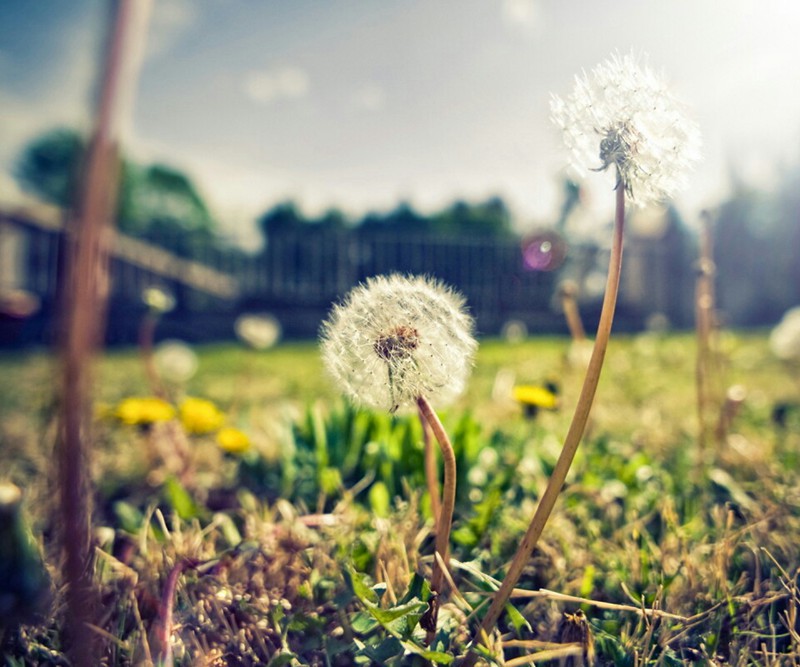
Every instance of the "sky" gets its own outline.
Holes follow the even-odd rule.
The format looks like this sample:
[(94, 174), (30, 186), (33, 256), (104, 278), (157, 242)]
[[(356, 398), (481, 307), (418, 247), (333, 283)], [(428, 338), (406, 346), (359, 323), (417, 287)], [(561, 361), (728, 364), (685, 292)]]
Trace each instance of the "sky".
[[(438, 211), (458, 199), (480, 201), (497, 194), (508, 202), (520, 232), (554, 221), (560, 204), (567, 156), (550, 118), (550, 94), (569, 95), (575, 77), (616, 53), (636, 52), (664, 76), (702, 130), (704, 159), (675, 203), (690, 224), (704, 207), (712, 206), (729, 192), (732, 173), (765, 188), (781, 168), (798, 163), (800, 138), (800, 3), (795, 0), (582, 0), (154, 0), (142, 67), (122, 145), (126, 155), (140, 163), (162, 162), (186, 171), (193, 179), (227, 236), (248, 247), (258, 243), (255, 218), (279, 202), (293, 198), (309, 216), (335, 206), (353, 218), (408, 202), (422, 212)], [(19, 199), (12, 166), (22, 147), (39, 133), (56, 126), (89, 127), (109, 5), (98, 0), (13, 0), (0, 4), (0, 204)], [(587, 205), (602, 215), (613, 203), (608, 179), (595, 174), (587, 179)]]

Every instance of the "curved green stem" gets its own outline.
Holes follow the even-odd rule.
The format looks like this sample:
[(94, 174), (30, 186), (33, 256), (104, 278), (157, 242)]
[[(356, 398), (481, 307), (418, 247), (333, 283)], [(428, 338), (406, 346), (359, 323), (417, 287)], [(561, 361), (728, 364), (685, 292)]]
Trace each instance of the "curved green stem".
[[(431, 586), (434, 596), (438, 596), (441, 592), (444, 581), (444, 572), (440, 562), (446, 565), (449, 561), (449, 541), (454, 510), (456, 490), (456, 462), (454, 450), (447, 434), (441, 422), (430, 404), (424, 396), (420, 396), (417, 400), (418, 407), (421, 415), (429, 425), (440, 447), (444, 464), (443, 489), (441, 508), (438, 514), (435, 544), (435, 551), (441, 556), (441, 561), (434, 559)], [(427, 643), (431, 643), (434, 637), (438, 612), (438, 603), (434, 597), (431, 607), (431, 612), (423, 626), (427, 631)]]
[[(625, 210), (625, 188), (620, 184), (616, 190), (616, 207), (615, 222), (606, 289), (594, 347), (575, 412), (561, 453), (528, 529), (519, 546), (501, 586), (496, 593), (480, 627), (473, 638), (473, 647), (493, 630), (536, 545), (561, 490), (585, 429), (597, 387), (610, 335), (620, 281)], [(471, 667), (477, 659), (477, 654), (471, 649), (461, 663), (459, 667)]]

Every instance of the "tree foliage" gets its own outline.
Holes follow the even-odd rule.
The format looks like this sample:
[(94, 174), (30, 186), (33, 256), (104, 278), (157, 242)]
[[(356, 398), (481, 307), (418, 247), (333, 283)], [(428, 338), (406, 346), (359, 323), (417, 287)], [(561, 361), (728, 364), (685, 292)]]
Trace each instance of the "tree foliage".
[(66, 128), (58, 128), (49, 131), (31, 141), (23, 150), (16, 163), (15, 175), (23, 189), (36, 195), (48, 203), (67, 208), (73, 203), (72, 197), (75, 192), (80, 165), (84, 152), (84, 140), (77, 131)]
[(129, 165), (124, 179), (128, 192), (120, 211), (122, 226), (131, 231), (146, 232), (151, 225), (162, 225), (167, 221), (179, 229), (210, 233), (213, 225), (208, 209), (188, 177), (174, 168), (160, 164), (155, 164), (143, 168)]
[(262, 215), (258, 221), (258, 225), (264, 237), (268, 238), (272, 235), (298, 227), (304, 223), (304, 218), (294, 202), (290, 201), (286, 201), (280, 203)]
[(360, 219), (350, 220), (338, 209), (330, 209), (317, 218), (306, 218), (293, 201), (281, 202), (263, 214), (258, 221), (259, 227), (267, 240), (272, 235), (292, 230), (315, 230), (352, 229), (357, 233), (369, 234), (392, 233), (398, 234), (419, 233), (447, 236), (476, 235), (491, 237), (509, 237), (513, 235), (511, 214), (501, 197), (492, 197), (483, 202), (471, 203), (459, 200), (439, 212), (427, 216), (419, 213), (408, 202), (402, 202), (395, 208), (385, 213), (369, 212)]
[[(163, 244), (184, 255), (193, 255), (198, 248), (213, 245), (215, 228), (214, 221), (204, 201), (189, 177), (181, 171), (171, 166), (162, 164), (140, 165), (124, 158), (121, 165), (117, 208), (118, 228), (123, 232)], [(72, 207), (86, 148), (85, 139), (75, 129), (59, 128), (44, 133), (25, 146), (17, 160), (15, 174), (22, 188), (48, 202), (64, 208)]]

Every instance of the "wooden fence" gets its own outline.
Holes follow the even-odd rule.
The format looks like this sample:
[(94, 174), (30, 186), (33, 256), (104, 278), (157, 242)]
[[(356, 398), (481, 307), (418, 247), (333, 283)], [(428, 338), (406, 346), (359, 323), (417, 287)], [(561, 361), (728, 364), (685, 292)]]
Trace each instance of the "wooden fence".
[[(460, 237), (307, 227), (285, 230), (269, 239), (263, 252), (249, 257), (238, 251), (206, 253), (202, 262), (187, 259), (165, 248), (117, 233), (112, 253), (108, 342), (132, 342), (144, 308), (140, 296), (146, 287), (156, 285), (170, 290), (177, 298), (177, 309), (162, 321), (158, 333), (196, 341), (232, 337), (234, 318), (243, 311), (267, 311), (279, 318), (288, 336), (313, 336), (331, 304), (368, 276), (394, 272), (432, 275), (464, 293), (481, 334), (497, 334), (508, 320), (523, 321), (531, 332), (565, 331), (554, 295), (557, 282), (567, 275), (581, 282), (605, 269), (604, 251), (588, 243), (568, 248), (565, 264), (538, 271), (525, 262), (524, 245), (539, 241), (485, 237)], [(24, 290), (42, 303), (38, 314), (26, 319), (4, 316), (0, 320), (0, 342), (47, 341), (53, 338), (64, 228), (60, 213), (52, 209), (0, 211), (0, 294)], [(654, 313), (664, 314), (675, 326), (686, 326), (691, 320), (693, 246), (682, 226), (673, 220), (658, 240), (628, 235), (616, 328), (637, 329)], [(590, 327), (599, 309), (600, 295), (587, 293), (581, 306)]]
[[(232, 331), (231, 319), (241, 295), (240, 283), (236, 276), (175, 254), (164, 249), (121, 234), (116, 234), (112, 245), (110, 271), (110, 290), (107, 338), (112, 343), (133, 341), (145, 307), (142, 301), (142, 293), (148, 287), (157, 286), (176, 295), (176, 310), (166, 318), (162, 330), (193, 339), (201, 339), (198, 324), (208, 328), (207, 335), (213, 338), (223, 337)], [(49, 207), (0, 211), (0, 304), (20, 297), (38, 303), (38, 309), (25, 318), (11, 312), (0, 313), (0, 344), (52, 342), (56, 335), (57, 303), (60, 286), (65, 229), (61, 212)]]

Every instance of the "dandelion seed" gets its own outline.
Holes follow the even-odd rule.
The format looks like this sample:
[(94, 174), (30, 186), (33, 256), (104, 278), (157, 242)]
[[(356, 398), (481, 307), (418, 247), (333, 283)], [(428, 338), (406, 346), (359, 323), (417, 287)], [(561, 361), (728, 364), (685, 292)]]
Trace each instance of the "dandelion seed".
[(477, 344), (472, 334), (473, 320), (465, 311), (462, 297), (435, 280), (422, 277), (392, 275), (372, 278), (352, 291), (340, 305), (336, 305), (321, 330), (321, 347), (324, 364), (337, 385), (356, 402), (372, 407), (391, 410), (414, 405), (418, 397), (424, 395), (434, 404), (446, 404), (459, 396), (465, 388)]
[(629, 199), (637, 205), (644, 206), (668, 199), (685, 186), (688, 172), (699, 158), (701, 142), (698, 126), (686, 117), (681, 105), (658, 76), (645, 64), (640, 64), (634, 55), (615, 55), (588, 74), (578, 77), (573, 91), (566, 99), (553, 95), (551, 102), (552, 119), (562, 132), (565, 143), (572, 154), (572, 165), (582, 175), (587, 170), (603, 171), (613, 166), (617, 169), (618, 187), (624, 187)]

